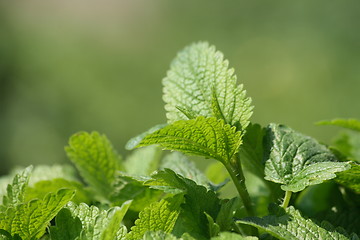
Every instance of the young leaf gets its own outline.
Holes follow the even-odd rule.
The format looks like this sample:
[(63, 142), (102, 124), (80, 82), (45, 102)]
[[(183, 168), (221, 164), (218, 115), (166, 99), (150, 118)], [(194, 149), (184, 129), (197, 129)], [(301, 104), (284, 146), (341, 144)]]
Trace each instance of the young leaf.
[[(71, 202), (65, 208), (70, 211), (69, 221), (75, 221), (70, 219), (79, 218), (82, 225), (82, 228), (80, 234), (80, 238), (85, 240), (92, 239), (106, 240), (110, 239), (121, 240), (125, 239), (126, 227), (121, 225), (121, 222), (129, 207), (131, 203), (130, 201), (125, 203), (120, 207), (115, 207), (108, 210), (101, 210), (94, 206), (89, 207), (89, 206), (83, 203), (77, 205)], [(55, 229), (51, 228), (50, 231), (53, 230), (58, 231)]]
[(33, 167), (31, 166), (24, 169), (23, 173), (16, 174), (14, 178), (13, 177), (13, 182), (7, 186), (7, 195), (3, 196), (3, 202), (2, 202), (4, 206), (0, 206), (0, 210), (4, 209), (7, 207), (16, 205), (24, 202), (25, 200), (25, 191), (28, 185), (31, 172), (32, 172)]
[(99, 193), (104, 197), (107, 198), (113, 190), (112, 185), (115, 178), (115, 172), (124, 169), (121, 163), (121, 159), (120, 157), (113, 148), (109, 140), (103, 135), (93, 131), (91, 134), (85, 132), (81, 132), (72, 136), (69, 141), (69, 145), (65, 148), (68, 156), (70, 159), (76, 166), (84, 180)]
[(240, 220), (237, 222), (253, 226), (272, 235), (280, 240), (297, 240), (301, 239), (312, 240), (324, 239), (329, 240), (352, 240), (359, 239), (356, 234), (348, 235), (345, 231), (338, 228), (336, 229), (329, 223), (323, 221), (319, 226), (311, 220), (303, 218), (300, 213), (291, 206), (285, 210), (287, 211), (281, 211), (281, 209), (274, 209), (278, 212), (276, 214), (267, 216), (262, 218), (256, 217), (251, 217)]
[(360, 121), (356, 119), (334, 119), (332, 120), (327, 120), (318, 122), (317, 125), (329, 125), (338, 126), (349, 129), (354, 130), (360, 132)]
[(267, 147), (265, 151), (265, 159), (267, 159), (265, 165), (265, 179), (271, 181), (282, 184), (281, 188), (286, 191), (297, 192), (302, 190), (306, 187), (310, 185), (318, 184), (322, 182), (336, 177), (335, 173), (350, 169), (350, 164), (343, 162), (336, 162), (336, 157), (324, 146), (320, 144), (314, 139), (296, 132), (286, 126), (274, 124), (270, 124), (266, 135)]
[(194, 155), (202, 156), (215, 159), (227, 164), (237, 152), (242, 142), (241, 139), (241, 132), (236, 131), (236, 129), (227, 124), (225, 124), (223, 120), (218, 120), (215, 118), (207, 118), (200, 116), (195, 119), (189, 120), (180, 120), (157, 131), (145, 137), (140, 143), (138, 147), (146, 146), (154, 144), (158, 144), (162, 147), (169, 150), (175, 150)]
[(227, 60), (224, 60), (223, 54), (205, 42), (200, 42), (189, 46), (179, 53), (172, 63), (167, 75), (163, 80), (164, 90), (164, 94), (163, 98), (166, 104), (167, 116), (170, 124), (178, 120), (186, 120), (190, 114), (192, 117), (201, 116), (222, 118), (226, 123), (237, 126), (238, 130), (244, 130), (249, 123), (249, 119), (252, 113), (251, 99), (247, 97), (242, 85), (237, 85), (237, 79), (233, 69), (229, 69)]
[(50, 221), (54, 218), (64, 205), (72, 199), (74, 195), (74, 191), (67, 189), (62, 189), (55, 193), (50, 193), (46, 195), (43, 199), (39, 199), (33, 200), (27, 203), (23, 203), (7, 208), (5, 212), (0, 212), (0, 229), (3, 229), (7, 231), (12, 235), (18, 234), (21, 238), (25, 239), (40, 238), (45, 232), (45, 230)]
[(180, 205), (183, 200), (183, 195), (177, 195), (170, 198), (163, 199), (159, 202), (151, 204), (151, 205), (143, 210), (139, 215), (139, 219), (135, 221), (135, 226), (131, 227), (131, 232), (126, 236), (128, 240), (135, 240), (143, 238), (143, 235), (148, 231), (163, 231), (169, 233), (172, 231), (180, 212)]

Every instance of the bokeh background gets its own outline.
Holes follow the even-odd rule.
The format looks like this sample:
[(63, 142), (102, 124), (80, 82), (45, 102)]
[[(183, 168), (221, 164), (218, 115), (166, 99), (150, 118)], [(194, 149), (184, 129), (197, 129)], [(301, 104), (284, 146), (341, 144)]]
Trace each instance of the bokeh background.
[(316, 121), (338, 117), (360, 119), (360, 0), (334, 1), (330, 0), (278, 1), (220, 1), (200, 0), (194, 1), (138, 0), (118, 1), (82, 0), (74, 1), (35, 0), (31, 1), (0, 1), (0, 175), (9, 171), (13, 166), (46, 163), (67, 162), (63, 149), (70, 135), (81, 130), (91, 131), (96, 130), (107, 135), (121, 154), (126, 156), (124, 145), (129, 138), (155, 125), (166, 121), (163, 107), (161, 81), (177, 52), (190, 43), (204, 39), (222, 51), (235, 69), (239, 80), (252, 98), (255, 108), (252, 121), (265, 125), (270, 122), (283, 123), (328, 143), (336, 132), (336, 128), (315, 126)]

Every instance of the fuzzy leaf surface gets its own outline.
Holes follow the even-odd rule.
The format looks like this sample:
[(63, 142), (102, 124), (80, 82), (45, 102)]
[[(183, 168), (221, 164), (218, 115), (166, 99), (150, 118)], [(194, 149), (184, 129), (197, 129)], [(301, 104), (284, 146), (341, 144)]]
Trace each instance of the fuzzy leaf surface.
[(335, 229), (332, 225), (327, 222), (322, 222), (319, 226), (310, 219), (306, 219), (302, 217), (299, 211), (290, 206), (286, 211), (282, 209), (278, 209), (276, 214), (263, 217), (264, 218), (255, 217), (251, 217), (238, 221), (238, 222), (256, 227), (260, 230), (264, 231), (281, 240), (316, 240), (320, 239), (333, 240), (354, 240), (359, 239), (356, 234), (347, 234), (344, 230), (339, 228)]
[(244, 130), (249, 123), (249, 119), (252, 114), (251, 98), (246, 97), (246, 92), (243, 88), (243, 85), (237, 85), (237, 79), (233, 69), (229, 69), (229, 62), (225, 60), (222, 53), (216, 50), (214, 46), (210, 46), (205, 42), (200, 42), (191, 45), (182, 50), (172, 62), (166, 77), (163, 79), (165, 108), (167, 112), (167, 117), (170, 124), (178, 120), (184, 120), (199, 116), (214, 117), (223, 119), (227, 123), (237, 127), (240, 130)]
[(170, 233), (172, 231), (180, 212), (180, 205), (183, 200), (183, 195), (177, 195), (170, 198), (163, 199), (159, 202), (154, 203), (149, 206), (139, 213), (139, 219), (135, 221), (135, 226), (131, 227), (131, 232), (127, 235), (126, 239), (133, 240), (142, 239), (144, 235), (147, 231), (162, 231), (166, 233)]
[(115, 178), (115, 172), (124, 169), (122, 165), (120, 156), (117, 154), (109, 140), (103, 135), (93, 131), (91, 134), (84, 132), (80, 132), (72, 136), (69, 141), (69, 145), (65, 148), (68, 156), (75, 165), (86, 182), (105, 198), (107, 198), (113, 190), (112, 185)]
[(349, 164), (345, 162), (336, 162), (337, 160), (334, 154), (324, 146), (320, 144), (314, 139), (296, 132), (293, 130), (283, 125), (270, 124), (268, 128), (266, 138), (267, 148), (265, 151), (265, 157), (266, 161), (265, 166), (265, 179), (273, 182), (282, 184), (281, 188), (286, 191), (298, 192), (311, 185), (318, 184), (322, 182), (336, 177), (335, 173), (338, 172), (344, 171), (350, 168)]
[(236, 131), (236, 129), (230, 125), (225, 124), (223, 120), (218, 120), (215, 118), (207, 118), (200, 116), (195, 119), (178, 121), (159, 130), (145, 137), (137, 147), (152, 145), (153, 144), (157, 144), (165, 149), (174, 150), (193, 155), (201, 156), (218, 160), (224, 163), (228, 163), (237, 152), (242, 142), (241, 139), (241, 132)]
[(31, 201), (27, 203), (18, 204), (14, 206), (7, 208), (5, 212), (0, 212), (0, 229), (4, 229), (13, 235), (18, 234), (22, 239), (26, 239), (39, 238), (45, 233), (45, 230), (49, 223), (57, 214), (65, 204), (66, 204), (72, 199), (75, 194), (73, 190), (66, 189), (62, 189), (55, 193), (50, 193), (46, 195), (43, 199), (36, 199)]

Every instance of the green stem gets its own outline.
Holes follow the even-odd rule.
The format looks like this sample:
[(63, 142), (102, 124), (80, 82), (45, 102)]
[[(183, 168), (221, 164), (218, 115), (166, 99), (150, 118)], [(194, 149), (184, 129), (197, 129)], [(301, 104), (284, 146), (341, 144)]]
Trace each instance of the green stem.
[(285, 196), (283, 202), (281, 206), (282, 207), (285, 209), (288, 207), (291, 197), (292, 193), (291, 191), (286, 191)]
[(234, 160), (234, 162), (225, 164), (225, 166), (231, 177), (232, 181), (233, 181), (236, 188), (244, 205), (246, 211), (249, 216), (254, 216), (254, 211), (253, 209), (251, 200), (245, 184), (245, 180), (239, 158), (237, 154)]

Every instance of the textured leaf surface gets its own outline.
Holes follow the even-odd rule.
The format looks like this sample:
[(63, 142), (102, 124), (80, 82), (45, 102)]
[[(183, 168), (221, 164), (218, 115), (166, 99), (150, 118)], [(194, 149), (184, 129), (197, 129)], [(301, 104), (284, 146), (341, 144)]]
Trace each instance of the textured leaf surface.
[(70, 201), (74, 195), (74, 190), (62, 189), (55, 194), (51, 193), (47, 195), (42, 199), (38, 199), (31, 201), (27, 203), (20, 204), (7, 208), (6, 212), (0, 212), (0, 229), (4, 229), (13, 235), (17, 234), (24, 239), (39, 238), (44, 234), (46, 228), (50, 221), (54, 218), (64, 205)]
[(82, 202), (79, 206), (71, 202), (65, 207), (71, 212), (71, 218), (77, 218), (80, 220), (82, 227), (80, 234), (80, 239), (93, 240), (97, 239), (102, 240), (113, 239), (117, 240), (124, 239), (126, 232), (126, 228), (120, 224), (129, 207), (132, 202), (126, 202), (120, 207), (115, 207), (108, 210), (101, 210), (95, 206), (90, 207)]
[(242, 142), (241, 139), (241, 132), (237, 132), (235, 128), (227, 124), (225, 124), (223, 120), (218, 120), (215, 118), (206, 118), (201, 116), (191, 120), (180, 120), (157, 131), (147, 136), (140, 142), (139, 147), (155, 144), (158, 144), (162, 147), (169, 150), (175, 150), (194, 155), (202, 156), (215, 159), (225, 163), (229, 162), (237, 151)]
[(208, 225), (208, 219), (204, 213), (206, 213), (214, 219), (215, 219), (220, 209), (220, 205), (219, 200), (215, 192), (207, 189), (204, 186), (198, 185), (193, 181), (185, 178), (177, 174), (168, 168), (163, 171), (160, 171), (156, 174), (152, 176), (152, 179), (147, 181), (145, 184), (157, 189), (162, 190), (168, 193), (183, 193), (185, 197), (185, 203), (181, 205), (182, 209), (179, 218), (174, 230), (177, 233), (176, 236), (180, 236), (187, 232), (193, 237), (197, 239), (209, 238), (210, 237)]
[(274, 182), (284, 184), (280, 187), (286, 191), (298, 192), (302, 190), (307, 186), (321, 183), (322, 182), (336, 177), (335, 173), (350, 169), (350, 164), (343, 162), (336, 162), (336, 157), (324, 146), (320, 144), (314, 139), (296, 132), (286, 126), (274, 124), (270, 124), (268, 128), (266, 137), (267, 145), (265, 152), (266, 161), (265, 166), (265, 179)]
[(286, 208), (286, 212), (278, 209), (276, 214), (267, 216), (262, 218), (257, 217), (253, 217), (247, 218), (238, 222), (256, 227), (257, 228), (264, 231), (281, 240), (317, 240), (321, 239), (332, 240), (346, 240), (353, 239), (351, 240), (359, 239), (354, 233), (350, 236), (342, 229), (336, 229), (330, 224), (326, 222), (323, 222), (319, 225), (315, 224), (311, 219), (307, 219), (303, 218), (299, 212), (292, 207)]
[(350, 130), (343, 132), (337, 136), (334, 142), (334, 147), (347, 157), (359, 163), (360, 163), (360, 134), (359, 132), (349, 131)]
[(70, 210), (66, 208), (63, 208), (58, 214), (55, 219), (55, 226), (51, 226), (50, 229), (50, 235), (52, 240), (74, 240), (79, 237), (82, 229), (82, 224), (79, 218), (75, 217), (72, 216)]
[(227, 123), (238, 127), (239, 130), (244, 130), (249, 123), (249, 119), (252, 113), (251, 99), (247, 97), (242, 85), (237, 85), (237, 80), (233, 69), (229, 69), (229, 64), (227, 60), (224, 60), (223, 54), (207, 43), (201, 42), (189, 46), (179, 53), (172, 63), (166, 77), (163, 79), (165, 108), (167, 111), (167, 117), (170, 123), (172, 123), (178, 120), (183, 120), (194, 117), (201, 116), (222, 118)]
[(1, 203), (5, 206), (0, 206), (0, 210), (1, 210), (5, 207), (13, 206), (17, 204), (23, 203), (25, 200), (25, 191), (28, 185), (31, 172), (33, 168), (34, 167), (30, 166), (20, 173), (15, 175), (14, 179), (13, 177), (13, 182), (7, 186), (7, 195), (3, 196), (3, 203)]
[(321, 125), (329, 125), (338, 126), (349, 129), (353, 130), (358, 131), (360, 132), (360, 121), (356, 119), (332, 119), (334, 120), (321, 121), (316, 124)]
[(172, 231), (180, 212), (180, 205), (183, 200), (183, 195), (176, 195), (175, 197), (163, 199), (159, 202), (154, 203), (139, 213), (139, 219), (135, 221), (135, 226), (131, 227), (131, 232), (127, 235), (127, 239), (132, 240), (142, 239), (144, 234), (148, 231), (162, 231), (166, 233), (170, 233)]
[(70, 159), (76, 166), (84, 180), (99, 193), (104, 197), (107, 198), (113, 190), (112, 185), (115, 178), (115, 172), (119, 170), (123, 170), (120, 157), (113, 148), (109, 140), (103, 135), (93, 131), (91, 134), (85, 132), (81, 132), (72, 136), (69, 141), (69, 145), (66, 149), (67, 154)]

